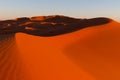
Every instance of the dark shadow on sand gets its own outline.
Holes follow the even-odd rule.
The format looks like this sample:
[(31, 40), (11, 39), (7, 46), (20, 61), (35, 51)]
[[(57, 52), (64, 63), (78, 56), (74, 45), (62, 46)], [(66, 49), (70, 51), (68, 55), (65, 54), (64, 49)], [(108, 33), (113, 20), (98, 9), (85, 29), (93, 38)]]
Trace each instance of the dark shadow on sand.
[(14, 20), (10, 20), (0, 21), (0, 34), (8, 34), (21, 32), (37, 36), (42, 36), (46, 37), (50, 36), (54, 36), (70, 33), (75, 31), (80, 30), (84, 28), (94, 26), (106, 24), (110, 22), (111, 21), (112, 21), (111, 19), (102, 17), (101, 18), (85, 19), (73, 18), (65, 16), (55, 15), (57, 16), (46, 16), (36, 17), (28, 18), (24, 17), (22, 18), (18, 18)]
[(8, 34), (4, 35), (0, 35), (0, 80), (26, 80), (25, 77), (26, 77), (24, 71), (25, 71), (23, 67), (25, 65), (23, 65), (21, 60), (21, 56), (19, 56), (19, 52), (17, 47), (15, 38), (15, 34)]

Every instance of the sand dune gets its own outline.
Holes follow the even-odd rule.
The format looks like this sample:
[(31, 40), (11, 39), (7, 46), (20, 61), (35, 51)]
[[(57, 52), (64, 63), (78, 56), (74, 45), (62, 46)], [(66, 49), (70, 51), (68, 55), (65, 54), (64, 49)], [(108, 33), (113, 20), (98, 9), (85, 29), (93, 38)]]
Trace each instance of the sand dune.
[[(77, 19), (61, 16), (63, 17), (57, 16), (39, 16), (41, 17), (23, 18), (16, 19), (13, 21), (20, 21), (19, 24), (12, 32), (13, 33), (18, 33), (15, 35), (16, 34), (10, 35), (4, 35), (1, 33), (2, 34), (0, 38), (0, 56), (2, 60), (1, 61), (1, 70), (3, 70), (0, 74), (1, 74), (0, 79), (5, 80), (119, 80), (120, 69), (118, 68), (120, 67), (119, 62), (120, 61), (119, 57), (120, 38), (119, 39), (120, 31), (120, 24), (108, 18), (99, 18), (87, 19), (83, 20), (81, 19)], [(51, 34), (45, 33), (48, 28), (49, 30), (49, 26), (53, 33)], [(61, 22), (65, 22), (60, 24), (62, 26), (54, 26)], [(69, 18), (68, 22), (62, 21)], [(76, 28), (74, 27), (78, 25), (82, 26)], [(52, 29), (51, 26), (56, 27), (56, 29)], [(1, 28), (1, 30), (6, 30), (6, 28)], [(42, 34), (38, 32), (41, 31), (44, 30)], [(67, 28), (64, 28), (67, 23)], [(18, 25), (16, 22), (12, 24), (14, 24)], [(71, 23), (72, 20), (75, 23)], [(3, 55), (4, 52), (7, 55)], [(31, 21), (35, 21), (36, 22), (31, 22)], [(25, 30), (29, 30), (28, 32)], [(39, 22), (42, 21), (44, 22)], [(60, 33), (55, 33), (58, 32)], [(7, 34), (9, 33), (4, 33)], [(78, 24), (77, 23), (78, 20)]]
[[(32, 66), (31, 72), (36, 73), (42, 72), (42, 74), (33, 75), (33, 77), (37, 80), (41, 79), (46, 80), (62, 80), (60, 79), (69, 80), (118, 80), (120, 79), (119, 74), (119, 56), (120, 51), (119, 50), (120, 44), (119, 40), (120, 42), (119, 34), (120, 36), (119, 29), (119, 23), (113, 21), (113, 22), (104, 25), (96, 26), (88, 28), (78, 31), (68, 34), (56, 36), (54, 37), (49, 37), (43, 38), (45, 37), (40, 37), (23, 34), (17, 34), (17, 38), (18, 44), (22, 54), (25, 56), (24, 54), (27, 53), (29, 53), (25, 55), (28, 57), (26, 61), (29, 65), (33, 65), (35, 61), (36, 63), (36, 65)], [(43, 77), (39, 77), (40, 75), (45, 76)], [(34, 55), (32, 54), (28, 54), (30, 53), (34, 53)], [(35, 67), (35, 69), (32, 68)], [(26, 39), (27, 37), (27, 41)]]

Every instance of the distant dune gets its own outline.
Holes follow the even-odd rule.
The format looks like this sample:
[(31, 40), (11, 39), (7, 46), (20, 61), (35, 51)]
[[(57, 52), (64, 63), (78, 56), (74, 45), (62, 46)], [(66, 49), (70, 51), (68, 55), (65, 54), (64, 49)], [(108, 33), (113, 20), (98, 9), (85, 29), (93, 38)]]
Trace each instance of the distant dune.
[(4, 34), (15, 33), (22, 32), (33, 35), (42, 36), (53, 36), (57, 35), (64, 34), (72, 32), (88, 27), (92, 26), (101, 25), (111, 22), (112, 20), (108, 18), (104, 18), (100, 17), (102, 18), (85, 19), (81, 19), (77, 18), (79, 19), (64, 16), (56, 15), (54, 16), (42, 16), (27, 18), (26, 17), (14, 19), (15, 20), (10, 20), (0, 21), (0, 34)]
[(25, 18), (17, 18), (13, 20), (10, 20), (0, 21), (0, 63), (1, 61), (0, 68), (0, 80), (120, 80), (120, 68), (119, 70), (120, 64), (120, 58), (119, 60), (120, 54), (120, 49), (119, 51), (120, 43), (120, 23), (117, 22), (111, 19), (102, 17), (101, 18), (85, 19), (73, 18), (64, 16), (56, 15), (54, 16), (40, 16), (28, 18), (24, 17)]

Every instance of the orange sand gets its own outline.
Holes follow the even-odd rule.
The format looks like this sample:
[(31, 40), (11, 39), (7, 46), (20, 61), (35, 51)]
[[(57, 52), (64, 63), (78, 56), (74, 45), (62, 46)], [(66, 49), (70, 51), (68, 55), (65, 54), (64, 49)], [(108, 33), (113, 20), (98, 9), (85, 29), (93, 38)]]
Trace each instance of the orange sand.
[(16, 40), (19, 51), (22, 58), (26, 66), (28, 71), (29, 71), (31, 80), (120, 80), (120, 68), (119, 70), (120, 64), (119, 65), (120, 59), (119, 60), (120, 53), (120, 48), (119, 50), (120, 44), (120, 27), (119, 29), (120, 24), (116, 22), (111, 22), (111, 23), (99, 26), (92, 27), (81, 30), (67, 34), (53, 37), (41, 37), (29, 35), (28, 34), (18, 33), (16, 36)]

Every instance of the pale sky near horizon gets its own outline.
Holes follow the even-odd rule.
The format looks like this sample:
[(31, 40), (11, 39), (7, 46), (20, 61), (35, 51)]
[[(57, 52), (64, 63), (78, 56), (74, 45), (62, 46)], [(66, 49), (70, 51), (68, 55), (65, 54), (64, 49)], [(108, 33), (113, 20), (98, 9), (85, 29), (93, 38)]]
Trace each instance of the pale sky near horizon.
[(33, 16), (48, 15), (62, 15), (74, 17), (85, 18), (103, 17), (107, 17), (118, 20), (119, 21), (120, 21), (119, 17), (120, 13), (120, 0), (1, 0), (0, 3), (0, 19), (12, 19), (18, 17), (29, 17)]

